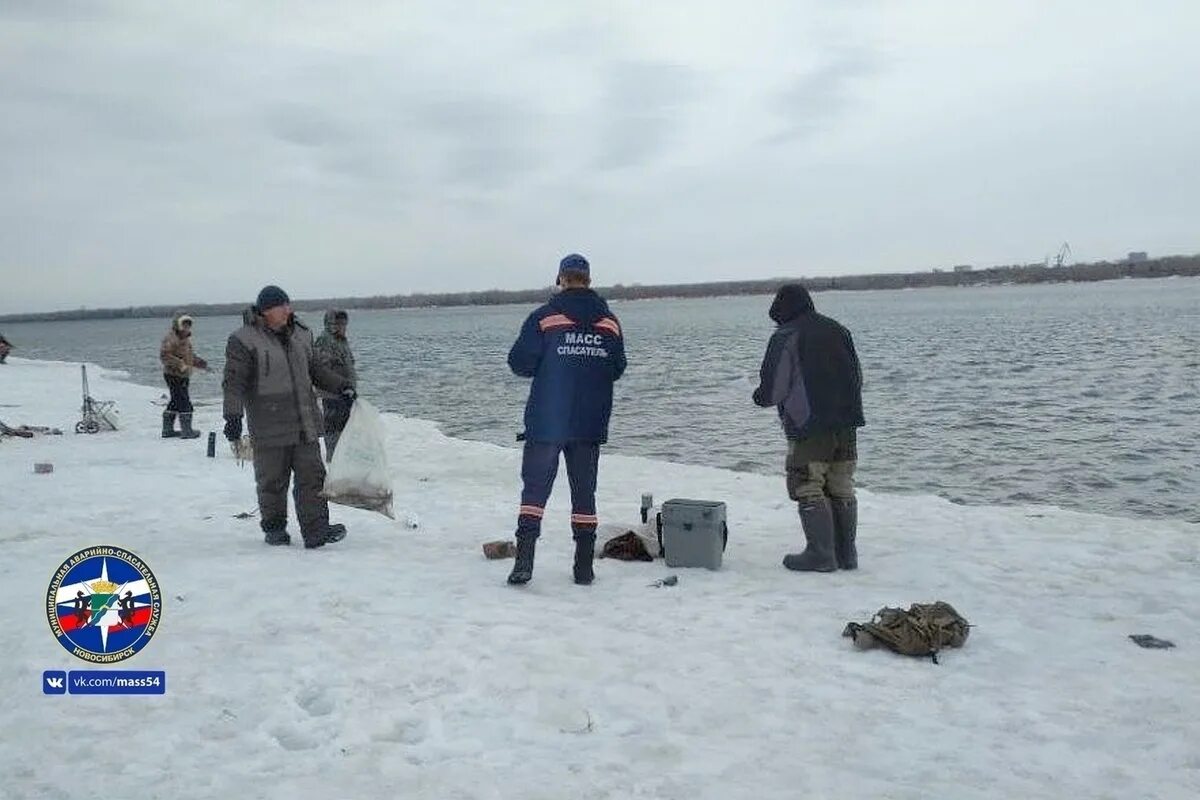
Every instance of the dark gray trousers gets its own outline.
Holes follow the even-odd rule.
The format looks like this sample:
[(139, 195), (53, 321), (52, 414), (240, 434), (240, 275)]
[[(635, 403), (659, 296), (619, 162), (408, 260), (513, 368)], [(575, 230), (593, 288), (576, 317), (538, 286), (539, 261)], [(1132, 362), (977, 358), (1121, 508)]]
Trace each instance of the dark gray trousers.
[(296, 511), (303, 538), (307, 541), (319, 541), (328, 525), (329, 517), (328, 502), (320, 495), (326, 475), (319, 442), (276, 447), (254, 446), (254, 464), (262, 530), (266, 532), (283, 530), (287, 523), (287, 498), (289, 485), (293, 472), (295, 476)]

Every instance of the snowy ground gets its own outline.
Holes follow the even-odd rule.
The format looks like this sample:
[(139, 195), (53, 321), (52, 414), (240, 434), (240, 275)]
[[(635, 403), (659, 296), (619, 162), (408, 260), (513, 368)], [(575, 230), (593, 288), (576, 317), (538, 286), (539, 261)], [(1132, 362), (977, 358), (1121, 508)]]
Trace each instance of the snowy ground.
[[(511, 561), (485, 561), (479, 544), (511, 533), (517, 501), (518, 451), (445, 438), (428, 422), (388, 418), (398, 508), (420, 514), (417, 531), (365, 511), (333, 508), (351, 532), (346, 542), (317, 551), (266, 548), (256, 522), (233, 517), (255, 507), (251, 469), (239, 467), (220, 440), (217, 460), (205, 458), (205, 441), (159, 440), (159, 392), (89, 367), (93, 397), (118, 400), (125, 429), (88, 437), (69, 432), (79, 415), (79, 366), (16, 360), (0, 368), (0, 420), (62, 427), (64, 436), (0, 442), (0, 583), (7, 599), (0, 635), (0, 797), (61, 798), (95, 794), (152, 798), (869, 798), (1196, 798), (1200, 792), (1200, 530), (1184, 523), (1130, 521), (1055, 510), (960, 507), (931, 498), (861, 495), (860, 572), (802, 576), (782, 570), (778, 560), (801, 536), (781, 479), (618, 457), (601, 460), (601, 521), (635, 521), (640, 493), (727, 500), (732, 534), (723, 571), (677, 570), (677, 587), (647, 586), (670, 572), (664, 565), (599, 561), (593, 587), (572, 585), (565, 485), (551, 501), (533, 584), (521, 591), (504, 585)], [(167, 670), (169, 691), (162, 697), (42, 696), (42, 670), (89, 668), (62, 650), (47, 627), (42, 600), (53, 570), (65, 556), (94, 543), (125, 546), (147, 561), (163, 587), (164, 609), (158, 637), (123, 667)], [(880, 651), (856, 652), (839, 632), (880, 607), (936, 599), (950, 601), (976, 625), (965, 649), (944, 653), (941, 666)], [(1125, 636), (1147, 632), (1176, 641), (1175, 650), (1140, 650)], [(219, 430), (219, 409), (198, 409), (199, 429)], [(37, 461), (54, 462), (53, 475), (32, 474)]]

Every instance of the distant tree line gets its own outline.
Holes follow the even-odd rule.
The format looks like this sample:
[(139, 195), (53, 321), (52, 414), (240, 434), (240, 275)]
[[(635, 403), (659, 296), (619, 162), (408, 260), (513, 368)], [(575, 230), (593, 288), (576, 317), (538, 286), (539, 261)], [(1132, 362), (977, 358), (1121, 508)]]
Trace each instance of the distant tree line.
[[(599, 289), (609, 299), (683, 298), (771, 294), (783, 283), (800, 282), (813, 291), (842, 290), (877, 290), (915, 288), (1102, 281), (1123, 278), (1150, 278), (1200, 275), (1200, 254), (1134, 261), (1102, 262), (1056, 266), (1042, 264), (1001, 266), (978, 269), (959, 267), (949, 270), (810, 278), (800, 277), (671, 285), (616, 285)], [(529, 290), (492, 290), (451, 293), (429, 293), (295, 300), (292, 306), (301, 311), (320, 311), (334, 307), (350, 309), (386, 309), (543, 303), (549, 293), (548, 288)], [(9, 322), (168, 317), (182, 309), (194, 316), (240, 315), (248, 303), (162, 305), (2, 315), (0, 322)]]

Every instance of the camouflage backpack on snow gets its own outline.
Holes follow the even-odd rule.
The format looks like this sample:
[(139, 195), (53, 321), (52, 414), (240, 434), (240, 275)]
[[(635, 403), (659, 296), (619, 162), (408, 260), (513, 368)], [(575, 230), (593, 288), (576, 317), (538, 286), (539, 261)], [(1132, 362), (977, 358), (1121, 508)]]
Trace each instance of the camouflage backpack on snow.
[(849, 623), (843, 631), (843, 636), (852, 638), (859, 649), (869, 649), (881, 644), (900, 654), (916, 656), (930, 656), (934, 663), (938, 663), (937, 654), (943, 647), (961, 647), (969, 636), (970, 623), (947, 603), (939, 601), (931, 604), (913, 604), (907, 611), (900, 608), (883, 608), (867, 623)]

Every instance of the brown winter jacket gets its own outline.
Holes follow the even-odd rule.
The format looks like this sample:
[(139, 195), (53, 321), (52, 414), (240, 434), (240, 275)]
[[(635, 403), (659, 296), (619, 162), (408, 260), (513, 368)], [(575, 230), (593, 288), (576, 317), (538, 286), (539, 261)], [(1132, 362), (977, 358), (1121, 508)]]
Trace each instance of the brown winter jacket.
[(244, 326), (230, 336), (227, 343), (223, 385), (224, 393), (224, 417), (246, 415), (249, 433), (255, 447), (277, 447), (317, 441), (323, 431), (313, 386), (335, 393), (349, 387), (350, 383), (318, 362), (314, 355), (313, 338), (309, 328), (293, 317), (286, 328), (277, 333), (268, 329), (260, 316), (254, 316), (253, 323)]
[(204, 363), (202, 359), (197, 358), (194, 354), (191, 336), (185, 336), (181, 334), (180, 321), (181, 317), (177, 317), (172, 320), (172, 325), (170, 330), (163, 339), (160, 348), (160, 359), (165, 374), (177, 377), (188, 377), (195, 367), (203, 367)]

